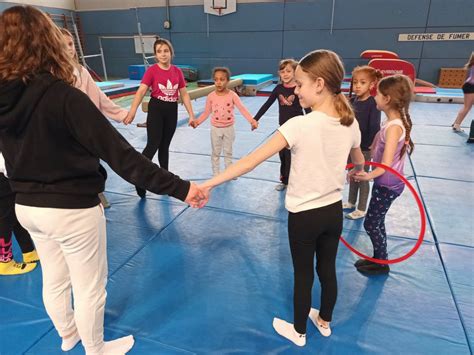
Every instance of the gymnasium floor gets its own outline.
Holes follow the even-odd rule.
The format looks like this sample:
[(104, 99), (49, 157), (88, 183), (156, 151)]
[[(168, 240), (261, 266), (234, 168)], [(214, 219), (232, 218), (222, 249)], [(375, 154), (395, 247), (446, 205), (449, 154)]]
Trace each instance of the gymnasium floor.
[[(107, 210), (109, 278), (105, 326), (106, 340), (128, 334), (134, 334), (137, 343), (129, 354), (471, 354), (474, 346), (474, 246), (473, 232), (474, 190), (473, 145), (465, 145), (467, 135), (452, 133), (449, 127), (461, 105), (414, 103), (411, 112), (414, 124), (415, 151), (406, 169), (406, 175), (421, 195), (427, 212), (428, 224), (424, 241), (417, 253), (407, 261), (394, 265), (389, 276), (367, 278), (358, 273), (353, 266), (356, 256), (341, 244), (337, 260), (339, 294), (332, 325), (333, 335), (324, 339), (310, 323), (306, 348), (298, 348), (276, 334), (271, 326), (274, 315), (292, 321), (292, 268), (287, 236), (283, 193), (273, 190), (279, 174), (278, 156), (274, 157), (246, 176), (216, 188), (207, 207), (201, 210), (194, 210), (173, 199), (148, 193), (146, 200), (139, 200), (132, 186), (110, 171), (105, 193), (113, 206)], [(41, 274), (38, 267), (34, 272), (22, 276), (0, 277), (0, 354), (60, 354), (60, 340), (45, 312), (41, 298)], [(187, 127), (184, 108), (180, 107), (181, 122), (171, 146), (170, 170), (184, 178), (198, 181), (211, 177), (209, 120), (196, 130)], [(401, 256), (414, 246), (420, 227), (420, 216), (410, 192), (406, 190), (387, 215), (387, 223), (389, 252), (392, 258)], [(258, 131), (251, 132), (247, 121), (238, 115), (234, 156), (241, 157), (266, 140), (277, 128), (277, 108), (275, 104), (262, 119)], [(370, 253), (369, 239), (363, 231), (362, 222), (345, 220), (344, 237), (363, 252)], [(114, 124), (136, 149), (143, 150), (146, 140), (146, 129)], [(247, 97), (242, 101), (255, 114), (266, 97)], [(314, 283), (313, 306), (319, 307), (319, 283)], [(202, 98), (193, 102), (195, 112), (201, 112), (206, 101)], [(76, 346), (70, 354), (83, 354), (83, 346)], [(472, 111), (465, 124), (474, 118)], [(143, 113), (135, 122), (144, 121)]]

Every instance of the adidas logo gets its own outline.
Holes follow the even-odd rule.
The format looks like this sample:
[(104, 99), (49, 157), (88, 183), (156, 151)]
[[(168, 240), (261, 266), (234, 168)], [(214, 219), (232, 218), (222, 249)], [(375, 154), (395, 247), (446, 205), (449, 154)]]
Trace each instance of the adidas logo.
[(171, 80), (167, 80), (167, 83), (166, 88), (164, 85), (160, 84), (158, 84), (158, 88), (166, 95), (169, 96), (173, 96), (175, 93), (178, 87), (178, 84), (172, 85), (173, 84), (169, 81)]

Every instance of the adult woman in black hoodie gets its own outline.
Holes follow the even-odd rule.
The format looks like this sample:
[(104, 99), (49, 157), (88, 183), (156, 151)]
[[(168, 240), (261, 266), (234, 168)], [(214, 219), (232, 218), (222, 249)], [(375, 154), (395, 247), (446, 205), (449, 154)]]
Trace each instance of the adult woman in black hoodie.
[[(131, 183), (156, 193), (170, 195), (197, 207), (206, 201), (203, 194), (196, 186), (159, 167), (137, 152), (110, 124), (85, 94), (74, 88), (73, 64), (67, 54), (63, 38), (59, 30), (45, 14), (31, 6), (17, 6), (5, 10), (0, 16), (0, 149), (4, 155), (12, 189), (16, 192), (16, 210), (19, 221), (31, 234), (42, 262), (43, 280), (43, 297), (46, 309), (63, 341), (62, 350), (71, 350), (81, 339), (87, 354), (125, 354), (133, 345), (133, 337), (129, 336), (109, 342), (103, 342), (103, 327), (107, 272), (105, 218), (97, 196), (104, 188), (104, 178), (99, 169), (99, 159), (104, 160), (117, 173)], [(71, 287), (74, 294), (74, 311), (71, 304)]]

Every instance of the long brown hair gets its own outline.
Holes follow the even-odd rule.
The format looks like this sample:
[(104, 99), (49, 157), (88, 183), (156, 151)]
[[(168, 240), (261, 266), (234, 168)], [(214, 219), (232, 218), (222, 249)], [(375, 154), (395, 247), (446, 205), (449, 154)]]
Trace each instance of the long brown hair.
[(309, 53), (302, 58), (299, 63), (300, 68), (314, 79), (321, 78), (323, 79), (328, 90), (335, 95), (334, 103), (335, 109), (340, 117), (340, 123), (345, 126), (351, 126), (354, 120), (354, 113), (351, 106), (341, 90), (341, 86), (344, 76), (344, 68), (341, 60), (335, 52), (328, 50), (316, 50)]
[(0, 81), (7, 81), (20, 79), (26, 82), (38, 74), (44, 72), (49, 72), (54, 76), (70, 84), (74, 84), (74, 69), (73, 60), (68, 56), (63, 36), (59, 30), (49, 17), (41, 11), (31, 6), (14, 6), (4, 11), (0, 16)]
[(409, 106), (413, 96), (413, 83), (406, 75), (399, 74), (385, 77), (379, 81), (378, 90), (383, 96), (390, 96), (390, 100), (388, 104), (392, 109), (399, 111), (405, 130), (405, 144), (400, 152), (400, 156), (404, 155), (408, 148), (408, 154), (412, 153), (414, 149), (414, 144), (411, 138), (412, 121), (409, 112)]

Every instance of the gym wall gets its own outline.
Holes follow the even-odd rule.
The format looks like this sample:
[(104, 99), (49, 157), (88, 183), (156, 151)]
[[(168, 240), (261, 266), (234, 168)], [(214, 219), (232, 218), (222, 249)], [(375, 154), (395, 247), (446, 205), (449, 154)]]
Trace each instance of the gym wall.
[[(220, 17), (204, 14), (202, 0), (170, 0), (171, 29), (165, 30), (162, 25), (166, 18), (166, 0), (142, 0), (138, 1), (120, 0), (75, 0), (76, 10), (80, 16), (86, 44), (85, 54), (99, 53), (98, 36), (109, 35), (137, 35), (136, 10), (129, 7), (139, 3), (138, 16), (144, 35), (157, 34), (172, 41), (176, 52), (175, 64), (191, 64), (199, 68), (202, 78), (209, 78), (212, 67), (219, 65), (229, 66), (233, 73), (275, 73), (279, 59), (289, 57), (299, 58), (308, 51), (319, 48), (330, 48), (341, 55), (349, 72), (356, 65), (366, 63), (358, 57), (364, 49), (383, 49), (397, 52), (400, 57), (413, 63), (420, 78), (437, 83), (440, 67), (462, 67), (474, 48), (474, 41), (398, 42), (398, 34), (403, 33), (448, 32), (474, 32), (474, 0), (335, 0), (333, 25), (331, 30), (332, 0), (254, 1), (250, 0), (238, 1), (236, 13)], [(104, 40), (103, 44), (109, 76), (126, 77), (129, 64), (143, 64), (141, 54), (136, 54), (133, 40)], [(101, 72), (100, 59), (92, 59), (88, 62), (97, 72)], [(67, 2), (67, 0), (50, 0), (49, 2)]]

